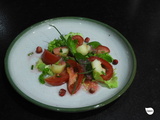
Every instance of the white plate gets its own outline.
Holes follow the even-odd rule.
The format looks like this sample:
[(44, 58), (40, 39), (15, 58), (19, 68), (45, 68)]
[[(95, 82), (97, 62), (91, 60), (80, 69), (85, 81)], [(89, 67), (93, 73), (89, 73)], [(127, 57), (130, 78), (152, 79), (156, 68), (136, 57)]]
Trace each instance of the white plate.
[[(35, 104), (45, 108), (58, 111), (73, 112), (85, 111), (101, 107), (108, 104), (116, 99), (125, 92), (132, 82), (135, 75), (136, 69), (136, 59), (132, 48), (126, 39), (116, 30), (106, 24), (91, 19), (78, 17), (63, 17), (59, 18), (56, 18), (43, 21), (33, 25), (25, 30), (21, 33), (14, 39), (7, 52), (5, 59), (5, 65), (6, 73), (11, 84), (15, 89), (21, 95), (28, 100)], [(31, 65), (36, 63), (35, 62), (39, 59), (40, 55), (35, 54), (29, 58), (27, 54), (31, 52), (34, 52), (37, 46), (41, 46), (43, 48), (47, 48), (47, 42), (51, 41), (55, 38), (59, 38), (59, 33), (52, 27), (48, 25), (50, 24), (55, 25), (59, 30), (62, 34), (66, 34), (70, 32), (77, 32), (82, 33), (85, 37), (89, 37), (93, 41), (98, 41), (102, 44), (110, 48), (112, 57), (118, 59), (119, 61), (118, 65), (114, 65), (118, 78), (119, 85), (118, 88), (110, 89), (101, 87), (95, 94), (88, 94), (85, 90), (81, 89), (77, 94), (71, 96), (68, 92), (64, 97), (59, 97), (58, 93), (61, 88), (66, 88), (66, 84), (57, 87), (49, 86), (42, 84), (40, 84), (38, 80), (39, 72), (30, 69)]]

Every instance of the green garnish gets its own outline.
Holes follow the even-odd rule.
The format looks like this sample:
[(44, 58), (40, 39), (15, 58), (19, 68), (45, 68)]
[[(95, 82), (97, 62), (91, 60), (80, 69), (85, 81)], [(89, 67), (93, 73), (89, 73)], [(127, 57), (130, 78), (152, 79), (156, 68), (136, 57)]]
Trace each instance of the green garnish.
[(92, 73), (93, 72), (95, 68), (93, 69), (92, 69), (88, 71), (80, 73), (77, 74), (85, 74)]
[(35, 65), (31, 65), (31, 70), (33, 70), (34, 66)]
[(79, 63), (80, 61), (81, 60), (86, 60), (86, 56), (85, 56), (80, 53), (75, 53), (74, 56)]
[(49, 25), (55, 28), (60, 35), (60, 38), (64, 41), (66, 42), (66, 40), (59, 30), (53, 25)]
[(46, 83), (45, 82), (45, 78), (49, 76), (53, 76), (54, 75), (50, 69), (49, 66), (46, 66), (43, 70), (40, 76), (39, 77), (39, 82), (42, 84)]
[(63, 52), (61, 48), (60, 51), (61, 54)]
[(69, 35), (65, 37), (61, 34), (61, 33), (55, 26), (51, 25), (49, 25), (55, 28), (60, 35), (60, 39), (56, 39), (50, 42), (48, 46), (48, 50), (51, 51), (55, 48), (57, 47), (66, 46), (67, 46), (72, 54), (73, 56), (76, 52), (76, 50), (77, 40), (72, 40), (72, 36), (70, 35)]
[(30, 56), (34, 54), (34, 52), (30, 52), (29, 54), (28, 52), (28, 56)]
[(39, 81), (42, 85), (43, 84), (45, 83), (45, 80), (44, 79), (49, 76), (53, 76), (54, 75), (50, 68), (50, 65), (47, 65), (44, 63), (43, 62), (40, 58), (36, 63), (36, 66), (35, 66), (38, 70), (42, 72), (39, 77)]
[(109, 53), (101, 53), (97, 54), (93, 53), (88, 53), (86, 57), (96, 56), (101, 58), (111, 63), (113, 60), (113, 59)]
[(67, 44), (66, 45), (69, 49), (73, 56), (76, 52), (76, 46), (78, 41), (76, 40), (72, 40), (71, 36), (69, 36), (67, 40)]
[(87, 44), (91, 46), (94, 48), (96, 48), (100, 45), (102, 44), (98, 43), (100, 42), (94, 41)]
[(39, 81), (41, 84), (45, 84), (45, 80), (44, 79), (45, 75), (43, 74), (42, 73), (39, 77)]
[(114, 75), (110, 80), (106, 81), (103, 82), (107, 85), (108, 88), (117, 88), (118, 86), (118, 80), (117, 82), (118, 78), (118, 77)]
[(113, 58), (111, 57), (112, 56), (107, 53), (99, 53), (101, 54), (97, 54), (95, 55), (111, 63), (113, 60)]
[(36, 63), (36, 67), (39, 71), (43, 71), (45, 68), (46, 64), (41, 61), (43, 60), (39, 59)]
[(48, 43), (48, 51), (52, 52), (54, 48), (63, 46), (67, 46), (66, 45), (65, 41), (63, 41), (60, 39), (54, 39), (54, 40)]
[(107, 74), (103, 71), (101, 71), (102, 75), (106, 75)]
[(117, 88), (118, 86), (118, 81), (117, 80), (118, 78), (114, 72), (112, 79), (111, 77), (111, 79), (106, 81), (107, 80), (103, 80), (103, 79), (99, 73), (94, 71), (93, 74), (93, 76), (96, 82), (97, 81), (103, 83), (102, 85), (106, 86), (104, 87), (113, 88)]
[(72, 37), (76, 35), (78, 35), (82, 37), (84, 36), (80, 33), (77, 33), (71, 32), (69, 33), (63, 37), (67, 40), (69, 36)]

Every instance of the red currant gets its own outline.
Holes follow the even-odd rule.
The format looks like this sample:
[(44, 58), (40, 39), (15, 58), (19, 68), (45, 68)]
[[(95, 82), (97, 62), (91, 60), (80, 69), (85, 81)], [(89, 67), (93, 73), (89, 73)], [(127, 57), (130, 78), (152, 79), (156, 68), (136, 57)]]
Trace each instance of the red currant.
[(91, 40), (90, 39), (89, 37), (86, 37), (84, 41), (87, 43)]
[(117, 65), (118, 64), (118, 60), (116, 59), (114, 59), (112, 63), (112, 64)]
[(64, 96), (66, 94), (66, 90), (64, 89), (60, 89), (59, 94), (59, 96)]
[(42, 49), (39, 45), (36, 49), (36, 53), (41, 53), (42, 51)]

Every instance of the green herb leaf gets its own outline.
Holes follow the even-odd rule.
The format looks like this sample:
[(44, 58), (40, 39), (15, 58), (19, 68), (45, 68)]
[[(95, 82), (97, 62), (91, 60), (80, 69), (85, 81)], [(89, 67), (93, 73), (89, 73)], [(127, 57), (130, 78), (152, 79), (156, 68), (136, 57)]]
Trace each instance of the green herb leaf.
[(93, 72), (95, 70), (93, 69), (90, 70), (85, 72), (79, 73), (77, 74), (88, 74)]
[(113, 60), (113, 58), (111, 57), (112, 56), (107, 53), (100, 53), (102, 54), (97, 54), (95, 55), (109, 62), (112, 62)]
[(77, 61), (82, 60), (86, 60), (86, 56), (85, 56), (80, 53), (75, 53), (74, 56), (75, 57)]
[(28, 53), (28, 56), (30, 56), (34, 54), (35, 53), (32, 52)]
[(73, 39), (69, 36), (67, 40), (67, 45), (69, 49), (73, 55), (76, 53), (76, 46), (78, 41), (76, 40), (71, 40)]
[(98, 43), (100, 42), (94, 41), (87, 44), (91, 46), (94, 48), (96, 48), (100, 45), (102, 44)]

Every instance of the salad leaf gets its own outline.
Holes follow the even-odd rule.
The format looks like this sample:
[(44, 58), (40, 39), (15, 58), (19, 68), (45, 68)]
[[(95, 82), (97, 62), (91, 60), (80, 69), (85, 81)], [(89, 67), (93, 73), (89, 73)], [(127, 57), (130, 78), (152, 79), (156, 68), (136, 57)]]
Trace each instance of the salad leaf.
[(102, 53), (95, 55), (109, 62), (112, 62), (113, 60), (113, 58), (111, 57), (112, 56), (107, 53)]
[(88, 57), (88, 58), (92, 56), (96, 56), (101, 58), (111, 63), (113, 60), (112, 56), (110, 54), (106, 53), (102, 53), (96, 54), (91, 52), (87, 54), (86, 57)]
[(82, 55), (82, 54), (77, 52), (77, 53), (74, 54), (74, 58), (75, 57), (77, 61), (86, 60), (86, 56)]
[(54, 40), (48, 43), (48, 51), (52, 52), (54, 48), (64, 46), (66, 46), (66, 42), (60, 39), (54, 39)]
[(43, 62), (41, 59), (39, 59), (36, 64), (36, 68), (40, 71), (42, 72), (39, 77), (39, 82), (42, 84), (46, 83), (45, 82), (45, 80), (44, 80), (47, 76), (51, 76), (54, 75), (50, 68), (50, 65), (47, 65), (44, 63)]
[(93, 76), (96, 81), (104, 81), (102, 77), (101, 77), (99, 72), (93, 71)]
[(76, 35), (79, 35), (83, 37), (84, 36), (80, 33), (77, 33), (71, 32), (64, 36), (64, 37), (67, 41), (68, 37), (72, 37)]
[(117, 88), (118, 86), (118, 80), (117, 82), (118, 78), (117, 76), (113, 76), (110, 80), (106, 81), (103, 82), (107, 85), (108, 88)]
[(45, 80), (44, 79), (49, 76), (53, 76), (54, 75), (52, 71), (51, 70), (49, 65), (46, 65), (39, 77), (39, 82), (43, 84), (45, 83)]
[(104, 80), (103, 79), (98, 72), (94, 71), (93, 72), (93, 76), (95, 80), (96, 81), (104, 83), (103, 85), (105, 85), (105, 87), (112, 88), (117, 88), (118, 86), (118, 81), (117, 80), (118, 78), (115, 73), (114, 73), (113, 77), (109, 80), (106, 81)]
[(36, 67), (39, 71), (43, 71), (46, 65), (45, 62), (44, 64), (40, 58), (36, 63)]
[(102, 44), (98, 43), (100, 42), (94, 41), (87, 44), (91, 46), (94, 48), (96, 48), (100, 45)]
[(71, 36), (69, 36), (67, 40), (67, 46), (73, 55), (76, 53), (76, 46), (78, 41), (76, 40), (72, 40)]
[(42, 84), (45, 84), (45, 79), (44, 81), (45, 75), (43, 74), (41, 74), (38, 79), (40, 80), (38, 81)]

